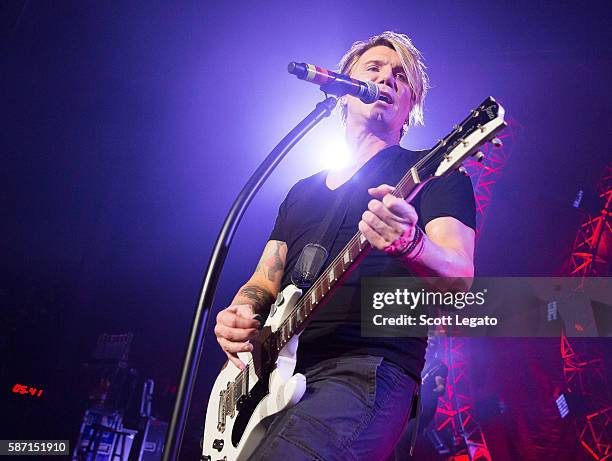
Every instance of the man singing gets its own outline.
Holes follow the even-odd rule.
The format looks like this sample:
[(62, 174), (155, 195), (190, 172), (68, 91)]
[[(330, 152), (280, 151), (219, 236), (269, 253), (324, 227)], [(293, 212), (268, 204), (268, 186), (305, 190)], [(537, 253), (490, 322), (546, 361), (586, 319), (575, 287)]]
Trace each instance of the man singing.
[[(473, 277), (475, 204), (470, 180), (457, 172), (426, 184), (411, 203), (391, 195), (392, 187), (424, 153), (404, 150), (398, 143), (410, 125), (423, 124), (423, 103), (429, 85), (420, 53), (406, 35), (386, 31), (363, 42), (356, 42), (340, 61), (340, 72), (360, 80), (374, 81), (388, 100), (367, 105), (351, 95), (339, 100), (346, 127), (346, 139), (352, 154), (350, 165), (340, 170), (322, 172), (300, 181), (292, 187), (280, 208), (274, 227), (255, 272), (234, 298), (232, 304), (218, 314), (215, 332), (220, 345), (235, 366), (244, 367), (236, 353), (253, 350), (250, 341), (258, 335), (259, 322), (252, 317), (256, 314), (266, 315), (278, 292), (291, 282), (291, 273), (302, 250), (307, 243), (322, 243), (330, 248), (329, 263), (359, 229), (373, 248), (324, 305), (301, 335), (296, 372), (304, 373), (307, 381), (306, 393), (298, 404), (277, 414), (251, 460), (384, 460), (390, 455), (410, 417), (413, 397), (423, 367), (426, 344), (425, 338), (363, 338), (360, 333), (360, 279), (367, 276), (412, 276)], [(315, 242), (320, 225), (338, 194), (343, 194), (338, 227), (321, 238), (326, 242)]]

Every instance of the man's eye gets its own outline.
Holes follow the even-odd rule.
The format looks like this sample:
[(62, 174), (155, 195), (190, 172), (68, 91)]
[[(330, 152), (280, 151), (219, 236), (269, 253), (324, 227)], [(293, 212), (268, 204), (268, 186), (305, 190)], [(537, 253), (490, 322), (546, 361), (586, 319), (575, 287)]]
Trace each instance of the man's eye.
[(403, 73), (397, 73), (396, 76), (396, 78), (398, 78), (402, 80), (406, 81), (407, 79), (406, 75)]
[(368, 66), (367, 69), (369, 71), (378, 71), (378, 66)]

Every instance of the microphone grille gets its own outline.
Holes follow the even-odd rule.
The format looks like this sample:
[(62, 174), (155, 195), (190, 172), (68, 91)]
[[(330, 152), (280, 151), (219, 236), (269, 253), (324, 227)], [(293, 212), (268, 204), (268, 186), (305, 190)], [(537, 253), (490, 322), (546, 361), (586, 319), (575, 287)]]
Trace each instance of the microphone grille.
[(380, 90), (378, 86), (373, 82), (369, 81), (365, 81), (367, 88), (367, 93), (362, 96), (361, 99), (364, 103), (369, 104), (376, 102), (380, 96)]

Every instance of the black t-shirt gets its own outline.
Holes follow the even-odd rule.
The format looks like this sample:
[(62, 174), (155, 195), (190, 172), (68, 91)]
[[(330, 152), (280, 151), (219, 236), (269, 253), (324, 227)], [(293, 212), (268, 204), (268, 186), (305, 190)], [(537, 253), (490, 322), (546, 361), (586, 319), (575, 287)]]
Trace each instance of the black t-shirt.
[[(368, 161), (351, 179), (333, 191), (326, 186), (327, 171), (321, 172), (298, 182), (291, 189), (280, 207), (274, 228), (269, 239), (287, 242), (288, 250), (282, 284), (283, 288), (291, 283), (291, 273), (304, 246), (312, 242), (318, 231), (318, 227), (338, 193), (343, 192), (348, 203), (345, 216), (327, 260), (328, 264), (334, 259), (358, 230), (358, 223), (371, 198), (367, 189), (384, 184), (395, 185), (424, 153), (409, 151), (397, 145), (382, 150)], [(323, 360), (345, 355), (369, 355), (380, 356), (400, 366), (417, 379), (423, 367), (426, 342), (425, 338), (365, 338), (361, 336), (360, 321), (360, 278), (368, 276), (412, 276), (399, 260), (373, 249), (348, 276), (312, 320), (301, 336), (298, 351), (298, 367), (308, 366)], [(411, 202), (419, 216), (418, 224), (423, 230), (428, 222), (438, 217), (452, 216), (470, 227), (475, 228), (475, 204), (471, 180), (460, 173), (454, 172), (443, 178), (435, 179), (426, 184)]]

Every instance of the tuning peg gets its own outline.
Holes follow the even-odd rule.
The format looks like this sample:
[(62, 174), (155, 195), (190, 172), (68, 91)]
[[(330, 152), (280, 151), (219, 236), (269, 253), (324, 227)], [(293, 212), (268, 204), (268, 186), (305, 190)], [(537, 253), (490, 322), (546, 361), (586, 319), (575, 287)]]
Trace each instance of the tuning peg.
[(468, 175), (467, 170), (462, 166), (461, 165), (458, 169), (459, 172), (466, 176)]
[(481, 151), (477, 151), (474, 155), (476, 161), (481, 162), (484, 160), (485, 156), (485, 154)]
[(496, 137), (495, 137), (491, 139), (491, 143), (496, 147), (500, 147), (503, 146), (503, 143), (500, 138)]

